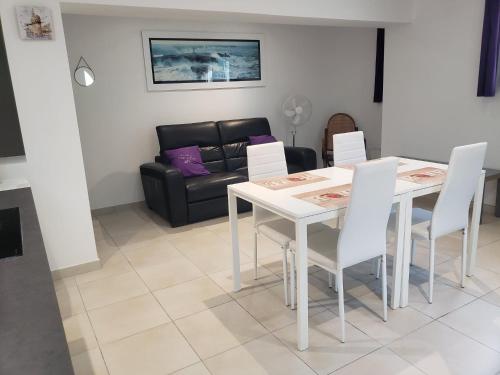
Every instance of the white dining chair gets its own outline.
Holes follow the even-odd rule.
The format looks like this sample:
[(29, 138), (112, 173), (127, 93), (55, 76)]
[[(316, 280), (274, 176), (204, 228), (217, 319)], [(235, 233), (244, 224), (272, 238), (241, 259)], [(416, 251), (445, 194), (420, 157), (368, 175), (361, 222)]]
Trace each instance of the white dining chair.
[(418, 217), (427, 214), (428, 219), (412, 226), (412, 250), (411, 258), (413, 263), (417, 240), (425, 240), (429, 242), (429, 279), (428, 302), (432, 304), (433, 296), (435, 252), (435, 245), (438, 238), (457, 231), (462, 231), (462, 243), (461, 286), (464, 287), (467, 249), (469, 210), (483, 166), (488, 143), (485, 142), (456, 147), (452, 151), (445, 181), (432, 212), (418, 208)]
[[(383, 321), (387, 321), (387, 294), (386, 241), (387, 225), (393, 201), (398, 163), (398, 158), (391, 157), (375, 161), (357, 164), (355, 168), (351, 191), (351, 195), (342, 230), (324, 225), (323, 230), (308, 236), (308, 261), (335, 275), (337, 280), (339, 311), (339, 315), (341, 322), (341, 341), (345, 343), (344, 289), (343, 291), (343, 269), (362, 262), (376, 258), (381, 259), (382, 281)], [(293, 254), (296, 250), (296, 241), (290, 241), (290, 248)]]
[[(347, 165), (354, 166), (359, 163), (367, 161), (366, 150), (363, 131), (357, 131), (353, 132), (339, 133), (333, 135), (333, 148), (334, 156), (333, 158), (334, 166), (342, 166)], [(376, 274), (377, 279), (379, 276), (380, 262), (378, 259), (373, 261), (371, 274)], [(340, 216), (337, 220), (337, 226), (340, 227), (342, 218)], [(329, 284), (332, 285), (332, 275), (329, 275)]]
[(333, 155), (334, 166), (353, 165), (367, 160), (364, 139), (364, 133), (360, 130), (355, 132), (339, 133), (333, 135), (333, 149), (334, 157)]
[[(254, 278), (257, 279), (258, 275), (257, 271), (258, 235), (262, 235), (279, 245), (283, 252), (283, 259), (282, 263), (284, 284), (285, 304), (294, 308), (296, 298), (292, 297), (290, 304), (288, 298), (288, 251), (290, 241), (295, 238), (295, 227), (294, 223), (260, 207), (253, 205), (253, 220), (254, 234), (253, 238), (254, 258)], [(248, 173), (249, 181), (254, 181), (271, 177), (284, 176), (288, 174), (283, 142), (274, 142), (260, 145), (247, 146), (247, 153)], [(308, 227), (308, 231), (311, 233), (322, 228), (317, 224), (313, 224)]]

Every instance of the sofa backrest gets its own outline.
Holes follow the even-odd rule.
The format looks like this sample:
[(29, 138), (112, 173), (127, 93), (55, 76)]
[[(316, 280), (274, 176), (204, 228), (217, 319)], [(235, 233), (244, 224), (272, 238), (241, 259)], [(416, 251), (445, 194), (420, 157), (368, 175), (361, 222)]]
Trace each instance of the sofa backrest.
[(226, 168), (219, 133), (218, 127), (215, 122), (202, 122), (198, 123), (169, 125), (162, 125), (156, 127), (160, 148), (160, 155), (162, 155), (163, 151), (177, 148), (197, 145), (200, 149), (203, 163), (208, 170), (213, 173), (225, 171)]
[(217, 122), (221, 139), (222, 149), (226, 163), (226, 167), (228, 171), (233, 171), (239, 168), (243, 168), (247, 166), (247, 157), (246, 148), (249, 141), (248, 136), (265, 135), (271, 135), (271, 132), (268, 120), (265, 118), (250, 118), (248, 119), (230, 120)]

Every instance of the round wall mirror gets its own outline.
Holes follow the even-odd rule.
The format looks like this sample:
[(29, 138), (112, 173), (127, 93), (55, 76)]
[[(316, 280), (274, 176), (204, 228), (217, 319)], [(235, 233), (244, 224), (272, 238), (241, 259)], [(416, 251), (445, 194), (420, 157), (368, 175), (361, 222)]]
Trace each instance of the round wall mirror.
[(93, 71), (90, 68), (86, 67), (80, 67), (75, 70), (74, 75), (75, 81), (81, 86), (86, 87), (90, 86), (94, 83), (95, 79)]
[(82, 55), (80, 59), (74, 72), (74, 79), (80, 86), (85, 87), (91, 86), (95, 82), (95, 78), (94, 73)]

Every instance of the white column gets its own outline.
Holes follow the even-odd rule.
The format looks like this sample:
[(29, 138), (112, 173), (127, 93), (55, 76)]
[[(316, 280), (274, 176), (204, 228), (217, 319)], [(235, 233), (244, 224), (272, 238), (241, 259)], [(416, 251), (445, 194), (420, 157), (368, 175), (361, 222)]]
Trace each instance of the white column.
[(71, 71), (69, 66), (59, 2), (54, 0), (39, 0), (31, 4), (49, 7), (52, 17), (52, 26), (55, 40), (45, 41), (21, 41), (16, 18), (15, 6), (27, 5), (25, 0), (0, 0), (0, 10), (4, 38), (26, 155), (25, 177), (30, 183), (32, 190), (46, 250), (51, 269), (56, 270), (98, 261), (94, 237), (77, 120), (71, 81)]

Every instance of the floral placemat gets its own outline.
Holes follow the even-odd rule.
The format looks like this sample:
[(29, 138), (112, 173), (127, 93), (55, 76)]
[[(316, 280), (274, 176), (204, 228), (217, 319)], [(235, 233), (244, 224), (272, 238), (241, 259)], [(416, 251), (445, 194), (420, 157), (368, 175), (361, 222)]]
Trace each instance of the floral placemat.
[(398, 175), (398, 179), (410, 182), (424, 185), (427, 184), (442, 184), (446, 177), (446, 170), (438, 168), (432, 167), (427, 167), (418, 169), (400, 173)]
[(347, 206), (350, 198), (351, 188), (351, 184), (346, 184), (344, 185), (336, 186), (296, 195), (293, 197), (327, 208), (343, 208)]
[(256, 184), (272, 190), (278, 190), (310, 184), (328, 180), (328, 178), (311, 174), (306, 172), (301, 172), (297, 173), (284, 176), (275, 177), (263, 179), (252, 182)]

